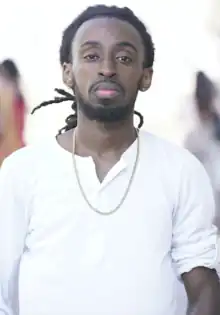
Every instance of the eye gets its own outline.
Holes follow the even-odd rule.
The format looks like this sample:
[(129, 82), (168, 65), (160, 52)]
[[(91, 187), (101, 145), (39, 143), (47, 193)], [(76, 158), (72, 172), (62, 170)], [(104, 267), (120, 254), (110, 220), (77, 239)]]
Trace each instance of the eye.
[(99, 58), (100, 57), (96, 54), (89, 54), (85, 56), (84, 55), (84, 59), (91, 62), (97, 61)]
[(119, 56), (118, 58), (117, 56), (117, 60), (121, 61), (120, 62), (124, 64), (128, 64), (132, 63), (132, 59), (130, 57), (126, 56)]

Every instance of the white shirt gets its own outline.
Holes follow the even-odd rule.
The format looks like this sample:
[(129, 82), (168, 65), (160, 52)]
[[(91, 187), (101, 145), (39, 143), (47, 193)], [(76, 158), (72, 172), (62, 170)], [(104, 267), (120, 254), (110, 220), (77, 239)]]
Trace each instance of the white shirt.
[[(198, 266), (214, 268), (216, 261), (216, 229), (212, 224), (214, 212), (214, 203), (212, 191), (207, 175), (200, 163), (187, 151), (157, 137), (140, 131), (140, 155), (137, 170), (127, 198), (120, 209), (113, 215), (103, 216), (96, 213), (89, 207), (83, 198), (76, 181), (71, 154), (60, 147), (54, 138), (43, 144), (32, 146), (19, 150), (6, 159), (0, 172), (0, 314), (17, 315), (18, 309), (20, 315), (163, 315), (182, 315), (178, 307), (177, 276)], [(76, 157), (81, 182), (88, 198), (93, 205), (103, 211), (108, 211), (116, 206), (120, 201), (128, 184), (136, 155), (136, 141), (124, 154), (121, 159), (110, 171), (101, 185), (96, 176), (94, 164), (91, 158)]]

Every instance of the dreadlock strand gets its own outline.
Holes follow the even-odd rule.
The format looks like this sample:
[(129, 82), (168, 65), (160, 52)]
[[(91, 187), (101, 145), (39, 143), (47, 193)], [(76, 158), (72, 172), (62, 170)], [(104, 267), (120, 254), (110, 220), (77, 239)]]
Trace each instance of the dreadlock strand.
[(139, 129), (143, 126), (144, 122), (144, 118), (142, 114), (139, 112), (135, 110), (134, 113), (137, 117), (138, 115), (139, 121), (140, 119), (138, 126)]
[(57, 103), (61, 103), (67, 101), (71, 101), (75, 102), (75, 96), (61, 89), (55, 89), (55, 91), (61, 95), (63, 96), (61, 97), (56, 97), (52, 100), (46, 101), (42, 103), (36, 107), (31, 111), (31, 114), (34, 114), (35, 111), (39, 109), (48, 105), (54, 104)]
[(57, 89), (56, 87), (55, 91), (62, 96), (54, 96), (56, 97), (52, 100), (46, 101), (42, 103), (36, 107), (32, 110), (31, 114), (34, 114), (35, 111), (45, 106), (57, 103), (61, 103), (67, 101), (72, 101), (71, 109), (72, 107), (72, 109), (75, 113), (68, 116), (65, 121), (66, 123), (66, 125), (58, 131), (58, 134), (62, 134), (60, 133), (65, 132), (74, 128), (77, 126), (77, 115), (76, 110), (77, 112), (77, 106), (76, 102), (75, 97), (74, 95), (69, 93), (62, 89)]
[(71, 97), (56, 97), (55, 96), (54, 101), (59, 102), (68, 101), (72, 101), (75, 99), (73, 97), (69, 98)]
[(63, 101), (57, 100), (49, 100), (51, 101), (46, 101), (42, 103), (36, 107), (31, 111), (31, 114), (34, 114), (36, 110), (37, 110), (48, 105), (54, 104), (55, 103), (59, 103)]
[(72, 129), (76, 128), (77, 124), (77, 116), (76, 114), (72, 114), (68, 116), (65, 121), (66, 122), (66, 126), (65, 126), (58, 131), (58, 135), (63, 134), (61, 133), (66, 132)]
[(55, 88), (54, 90), (59, 94), (66, 97), (73, 98), (74, 100), (74, 96), (70, 93), (62, 89)]

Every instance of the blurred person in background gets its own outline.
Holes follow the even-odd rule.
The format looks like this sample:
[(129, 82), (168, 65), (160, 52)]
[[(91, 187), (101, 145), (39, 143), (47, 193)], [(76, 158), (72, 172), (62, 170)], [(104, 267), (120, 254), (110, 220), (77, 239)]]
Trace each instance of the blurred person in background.
[(24, 137), (25, 115), (26, 107), (24, 97), (20, 87), (20, 74), (16, 65), (12, 60), (8, 59), (3, 61), (0, 65), (0, 166), (6, 157), (16, 150), (24, 146)]
[(198, 71), (196, 74), (196, 84), (194, 98), (195, 98), (196, 110), (198, 121), (197, 127), (187, 136), (185, 143), (185, 147), (189, 150), (201, 161), (209, 175), (211, 180), (215, 195), (216, 203), (216, 213), (215, 222), (220, 232), (220, 118), (216, 86), (214, 84), (204, 72)]

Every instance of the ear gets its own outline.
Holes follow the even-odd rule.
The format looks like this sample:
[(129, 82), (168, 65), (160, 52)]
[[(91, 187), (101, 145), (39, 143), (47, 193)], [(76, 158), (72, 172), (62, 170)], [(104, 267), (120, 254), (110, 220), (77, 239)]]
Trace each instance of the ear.
[(147, 91), (150, 88), (152, 80), (153, 73), (153, 69), (151, 68), (144, 68), (144, 72), (142, 78), (140, 82), (140, 85), (139, 90), (143, 92)]
[(66, 86), (71, 89), (73, 89), (74, 85), (75, 85), (74, 76), (73, 72), (72, 65), (71, 63), (63, 63), (62, 68), (63, 77), (63, 81)]

